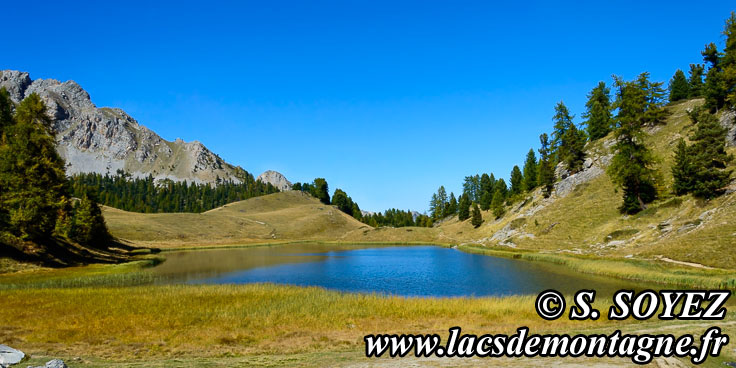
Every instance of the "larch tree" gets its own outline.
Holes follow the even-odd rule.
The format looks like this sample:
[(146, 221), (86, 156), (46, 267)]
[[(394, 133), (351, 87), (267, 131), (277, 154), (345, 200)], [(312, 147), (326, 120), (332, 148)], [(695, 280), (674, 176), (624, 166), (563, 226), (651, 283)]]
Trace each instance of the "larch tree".
[(610, 90), (602, 80), (588, 95), (588, 99), (586, 103), (586, 111), (583, 115), (584, 121), (589, 139), (592, 141), (605, 137), (612, 129), (613, 118), (612, 117), (612, 109), (610, 97)]
[(645, 209), (647, 204), (656, 198), (655, 177), (655, 172), (653, 168), (654, 158), (644, 141), (645, 137), (643, 130), (648, 100), (648, 91), (644, 89), (640, 79), (633, 81), (625, 81), (619, 77), (614, 76), (617, 92), (614, 106), (618, 109), (617, 119), (616, 142), (614, 146), (615, 154), (608, 169), (608, 173), (614, 183), (623, 189), (623, 203), (619, 208), (622, 213), (633, 214)]
[(524, 191), (531, 191), (537, 187), (537, 180), (538, 166), (536, 156), (534, 150), (530, 149), (526, 156), (523, 171), (523, 183)]
[(689, 90), (690, 86), (686, 77), (683, 71), (679, 69), (677, 69), (669, 84), (669, 98), (670, 102), (674, 102), (686, 99), (691, 95)]

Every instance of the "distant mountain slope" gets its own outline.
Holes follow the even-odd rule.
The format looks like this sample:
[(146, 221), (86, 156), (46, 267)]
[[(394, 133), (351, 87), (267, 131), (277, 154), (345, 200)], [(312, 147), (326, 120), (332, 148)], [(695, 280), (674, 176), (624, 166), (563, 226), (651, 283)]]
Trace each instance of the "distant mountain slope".
[(34, 91), (41, 96), (54, 120), (58, 151), (67, 163), (67, 174), (84, 172), (109, 173), (114, 174), (121, 169), (137, 177), (152, 175), (157, 179), (167, 179), (200, 183), (215, 182), (218, 178), (239, 183), (244, 174), (242, 169), (229, 164), (197, 141), (187, 143), (179, 139), (173, 142), (164, 140), (154, 132), (139, 123), (119, 108), (96, 107), (85, 90), (74, 81), (61, 82), (51, 79), (32, 80), (28, 73), (4, 69), (0, 74), (0, 87), (4, 87), (9, 91), (11, 99), (17, 103)]

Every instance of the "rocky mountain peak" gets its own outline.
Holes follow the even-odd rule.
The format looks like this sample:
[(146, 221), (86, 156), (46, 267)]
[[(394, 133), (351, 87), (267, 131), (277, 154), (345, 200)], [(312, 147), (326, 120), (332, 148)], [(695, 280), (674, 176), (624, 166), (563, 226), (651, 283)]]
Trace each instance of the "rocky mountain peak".
[(240, 169), (227, 163), (204, 146), (201, 142), (195, 141), (187, 143), (180, 139), (173, 142), (164, 140), (153, 131), (140, 124), (120, 108), (96, 107), (86, 90), (74, 81), (61, 82), (53, 79), (42, 79), (32, 80), (27, 72), (4, 70), (0, 72), (0, 86), (7, 89), (13, 102), (18, 103), (27, 96), (35, 92), (41, 97), (54, 121), (53, 126), (57, 142), (57, 149), (66, 162), (68, 174), (90, 172), (115, 174), (119, 170), (123, 170), (136, 177), (152, 176), (157, 179), (203, 183), (215, 183), (218, 179), (239, 182)]
[(272, 170), (268, 170), (258, 176), (256, 180), (265, 183), (269, 183), (281, 191), (286, 191), (291, 190), (292, 183), (286, 179), (286, 177), (280, 173)]

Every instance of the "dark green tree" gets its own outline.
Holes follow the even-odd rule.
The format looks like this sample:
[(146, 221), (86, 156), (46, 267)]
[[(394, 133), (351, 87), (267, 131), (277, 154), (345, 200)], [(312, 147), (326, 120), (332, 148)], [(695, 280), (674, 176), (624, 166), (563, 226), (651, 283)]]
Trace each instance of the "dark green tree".
[(469, 199), (469, 195), (467, 193), (463, 193), (460, 197), (459, 203), (458, 206), (458, 219), (461, 221), (467, 220), (470, 216), (470, 207), (471, 203)]
[(313, 188), (312, 195), (316, 198), (320, 200), (323, 204), (330, 205), (330, 198), (328, 185), (327, 181), (323, 178), (315, 178), (313, 184)]
[(515, 165), (512, 170), (510, 174), (510, 182), (511, 186), (510, 191), (510, 195), (513, 196), (521, 194), (523, 191), (523, 175), (519, 167)]
[(0, 144), (2, 143), (2, 139), (3, 133), (6, 127), (13, 124), (12, 109), (13, 111), (13, 103), (5, 87), (1, 87), (0, 90)]
[[(505, 191), (498, 185), (494, 194), (493, 197), (491, 208), (496, 219), (502, 217), (505, 212), (505, 196), (506, 198)], [(505, 182), (503, 186), (505, 188)], [(499, 180), (502, 181), (503, 179)]]
[(477, 203), (474, 203), (473, 206), (471, 224), (472, 224), (474, 228), (478, 228), (483, 222), (482, 215), (479, 207)]
[(705, 82), (703, 89), (703, 95), (705, 98), (705, 106), (713, 113), (717, 112), (725, 106), (727, 91), (726, 83), (723, 78), (723, 72), (716, 68), (710, 68), (706, 75)]
[(674, 102), (686, 99), (690, 96), (690, 87), (687, 79), (683, 71), (679, 69), (677, 69), (673, 77), (670, 81), (669, 86), (669, 98), (670, 102)]
[(107, 227), (101, 211), (97, 203), (97, 197), (93, 190), (89, 190), (74, 207), (73, 222), (72, 230), (68, 234), (70, 238), (80, 244), (97, 248), (106, 248), (112, 239)]
[(553, 140), (552, 145), (556, 162), (564, 162), (568, 170), (574, 173), (581, 169), (585, 158), (584, 148), (586, 141), (585, 133), (578, 129), (573, 122), (573, 117), (563, 102), (559, 102), (555, 107)]
[(523, 183), (524, 191), (531, 191), (537, 187), (537, 180), (538, 166), (536, 156), (534, 150), (530, 149), (526, 157), (523, 172)]
[(679, 195), (683, 195), (693, 191), (694, 190), (693, 179), (695, 177), (697, 170), (691, 148), (687, 146), (684, 139), (680, 139), (675, 151), (675, 163), (673, 164), (672, 171), (674, 180), (673, 187), (675, 194)]
[(695, 197), (708, 199), (723, 194), (726, 186), (730, 183), (731, 171), (727, 169), (728, 163), (732, 161), (732, 157), (725, 152), (725, 138), (728, 131), (721, 126), (717, 118), (706, 111), (699, 110), (691, 116), (696, 126), (696, 130), (691, 138), (693, 144), (688, 147), (682, 139), (679, 143), (676, 151), (675, 162), (672, 171), (674, 179), (674, 187), (676, 194), (692, 193)]
[(447, 210), (445, 216), (453, 216), (457, 214), (458, 208), (458, 203), (456, 198), (453, 192), (451, 192), (449, 198), (448, 204), (446, 208)]
[(478, 202), (480, 198), (481, 194), (481, 177), (477, 174), (473, 176), (465, 176), (463, 186), (463, 191), (468, 194), (471, 201), (474, 202)]
[(636, 85), (641, 92), (643, 111), (641, 118), (643, 124), (652, 126), (664, 123), (668, 113), (666, 109), (665, 110), (666, 93), (662, 82), (651, 82), (649, 79), (650, 74), (647, 72), (643, 72), (638, 77), (636, 81)]
[(493, 196), (492, 192), (488, 191), (489, 192), (484, 192), (482, 196), (481, 197), (480, 206), (482, 210), (486, 211), (490, 209)]
[(341, 211), (352, 216), (353, 202), (344, 191), (338, 188), (335, 191), (331, 199), (331, 203), (337, 207)]
[(538, 177), (539, 185), (542, 186), (542, 193), (545, 198), (548, 198), (551, 194), (554, 187), (555, 177), (554, 170), (551, 161), (550, 156), (549, 139), (547, 133), (540, 134), (540, 142), (541, 146), (539, 150), (540, 156)]
[(0, 206), (7, 215), (7, 229), (12, 235), (34, 241), (43, 241), (50, 237), (56, 226), (56, 222), (60, 213), (69, 212), (70, 204), (64, 163), (56, 151), (55, 142), (50, 130), (51, 120), (46, 114), (46, 107), (38, 95), (33, 92), (19, 104), (15, 112), (14, 123), (4, 128), (5, 141), (0, 147)]
[(703, 91), (703, 84), (704, 66), (701, 64), (690, 64), (689, 78), (688, 81), (689, 86), (688, 91), (688, 98), (695, 98), (702, 97)]
[(611, 131), (613, 122), (612, 115), (612, 108), (610, 98), (610, 90), (602, 80), (588, 95), (588, 100), (586, 103), (586, 112), (582, 115), (585, 120), (584, 123), (586, 126), (588, 137), (592, 141), (605, 137)]
[(638, 212), (646, 208), (646, 204), (656, 199), (656, 191), (654, 183), (655, 173), (652, 167), (654, 159), (644, 142), (645, 137), (643, 131), (648, 102), (647, 97), (648, 93), (641, 82), (641, 78), (633, 82), (625, 81), (614, 75), (617, 97), (614, 105), (618, 110), (617, 118), (616, 143), (614, 147), (615, 154), (608, 169), (608, 174), (617, 185), (623, 189), (623, 203), (620, 208), (621, 212), (631, 214)]

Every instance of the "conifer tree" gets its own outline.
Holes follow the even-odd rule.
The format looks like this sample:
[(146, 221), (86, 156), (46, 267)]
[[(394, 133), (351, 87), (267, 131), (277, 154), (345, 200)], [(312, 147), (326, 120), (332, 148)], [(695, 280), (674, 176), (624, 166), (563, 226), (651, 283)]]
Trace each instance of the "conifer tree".
[(731, 171), (727, 169), (728, 163), (732, 161), (732, 157), (725, 152), (725, 138), (728, 131), (721, 126), (717, 118), (706, 111), (698, 110), (690, 115), (696, 126), (696, 130), (691, 138), (693, 144), (688, 147), (682, 139), (679, 143), (676, 151), (675, 162), (672, 171), (674, 179), (674, 188), (676, 194), (692, 193), (695, 197), (709, 199), (724, 193), (724, 189), (730, 181)]
[(447, 209), (445, 216), (453, 216), (457, 214), (458, 208), (458, 203), (456, 198), (453, 192), (451, 192), (449, 198)]
[(493, 199), (493, 195), (491, 191), (485, 191), (481, 197), (480, 206), (482, 210), (486, 211), (490, 209), (492, 200)]
[(674, 102), (682, 100), (687, 99), (690, 93), (689, 88), (689, 84), (686, 77), (682, 70), (677, 69), (673, 77), (670, 81), (669, 88), (669, 98), (670, 102)]
[(108, 243), (113, 239), (108, 231), (102, 212), (97, 203), (97, 196), (91, 191), (84, 195), (74, 208), (73, 227), (69, 234), (72, 239), (80, 244), (91, 246), (98, 248), (106, 248)]
[(471, 223), (472, 224), (474, 228), (478, 228), (483, 222), (482, 216), (481, 212), (477, 203), (474, 203), (473, 206), (472, 216)]
[(646, 204), (654, 200), (656, 196), (656, 190), (654, 184), (653, 156), (644, 143), (643, 125), (646, 120), (647, 105), (649, 104), (647, 91), (641, 77), (633, 82), (625, 81), (614, 75), (617, 96), (614, 107), (618, 108), (617, 121), (616, 142), (614, 146), (615, 154), (609, 167), (608, 172), (614, 182), (623, 189), (623, 203), (620, 208), (621, 212), (631, 214), (638, 212), (646, 208)]
[(458, 219), (461, 221), (467, 220), (470, 216), (470, 208), (471, 202), (470, 204), (469, 196), (467, 193), (463, 193), (460, 197), (459, 203), (458, 206)]
[(572, 172), (576, 172), (580, 170), (585, 159), (584, 147), (586, 139), (584, 133), (578, 129), (573, 122), (573, 117), (563, 102), (559, 102), (555, 107), (553, 140), (552, 145), (556, 162), (564, 162), (567, 168)]
[(512, 170), (510, 176), (510, 182), (511, 186), (510, 191), (510, 196), (514, 196), (522, 193), (523, 189), (523, 175), (521, 171), (517, 165), (515, 165)]
[(530, 149), (526, 157), (523, 172), (524, 177), (523, 182), (524, 191), (531, 191), (537, 187), (537, 180), (538, 166), (536, 156), (534, 150)]
[(315, 178), (313, 184), (313, 190), (312, 195), (316, 198), (320, 200), (323, 204), (328, 205), (330, 204), (330, 200), (329, 189), (327, 181), (323, 178)]
[(702, 97), (703, 91), (703, 82), (704, 66), (701, 64), (690, 64), (690, 69), (688, 83), (689, 86), (688, 91), (688, 98), (695, 98)]
[[(491, 208), (496, 219), (502, 217), (505, 212), (505, 194), (501, 187), (502, 186), (498, 186), (493, 196), (492, 205), (491, 203)], [(505, 183), (504, 186), (505, 188)]]
[(711, 112), (715, 113), (724, 107), (727, 93), (726, 83), (723, 79), (723, 72), (715, 67), (709, 69), (706, 75), (705, 83), (703, 89), (703, 95), (705, 98), (705, 105)]
[(692, 151), (681, 137), (675, 150), (675, 163), (673, 164), (672, 171), (674, 180), (673, 187), (674, 194), (683, 195), (691, 192), (694, 188), (693, 183), (697, 170), (694, 161), (694, 155), (690, 153)]
[(496, 179), (492, 179), (493, 174), (489, 175), (483, 172), (480, 179), (480, 206), (482, 210), (488, 210), (490, 207), (490, 203), (492, 199), (493, 187), (495, 180)]
[(586, 111), (582, 117), (586, 119), (584, 123), (586, 126), (588, 137), (592, 141), (605, 137), (612, 129), (612, 110), (610, 98), (610, 90), (602, 80), (588, 95), (588, 100), (586, 103)]
[(5, 143), (0, 146), (0, 189), (0, 207), (7, 211), (7, 223), (10, 233), (23, 239), (41, 241), (49, 238), (56, 226), (56, 222), (59, 212), (69, 211), (69, 198), (64, 163), (56, 151), (55, 142), (50, 129), (51, 120), (46, 114), (46, 108), (39, 96), (33, 92), (18, 105), (14, 118), (14, 123), (4, 128)]
[(550, 161), (549, 139), (547, 133), (540, 134), (540, 142), (541, 146), (539, 150), (540, 155), (540, 159), (538, 171), (538, 177), (539, 185), (542, 186), (542, 193), (545, 198), (549, 197), (554, 187), (555, 177), (554, 170)]

